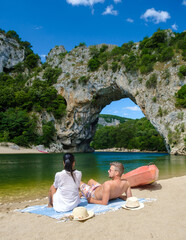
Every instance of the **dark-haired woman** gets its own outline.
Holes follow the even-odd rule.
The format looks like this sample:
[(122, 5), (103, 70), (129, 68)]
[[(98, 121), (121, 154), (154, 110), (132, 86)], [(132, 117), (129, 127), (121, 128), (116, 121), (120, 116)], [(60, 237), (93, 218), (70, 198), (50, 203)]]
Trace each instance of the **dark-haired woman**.
[(54, 183), (51, 187), (49, 193), (49, 202), (48, 207), (53, 207), (55, 211), (60, 212), (64, 212), (69, 211), (76, 207), (77, 207), (80, 202), (79, 192), (79, 188), (81, 180), (82, 174), (79, 170), (75, 170), (75, 160), (73, 154), (69, 153), (66, 153), (63, 158), (64, 171), (63, 169), (61, 172), (56, 172)]

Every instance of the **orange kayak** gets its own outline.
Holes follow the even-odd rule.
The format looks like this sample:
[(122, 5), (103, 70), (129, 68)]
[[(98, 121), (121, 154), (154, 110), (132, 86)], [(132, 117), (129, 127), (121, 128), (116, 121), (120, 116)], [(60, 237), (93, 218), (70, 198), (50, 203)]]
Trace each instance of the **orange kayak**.
[(122, 175), (122, 179), (127, 179), (130, 184), (131, 188), (132, 187), (140, 186), (152, 183), (158, 179), (159, 174), (159, 170), (153, 163), (152, 165), (144, 166), (138, 168), (131, 171), (127, 173)]

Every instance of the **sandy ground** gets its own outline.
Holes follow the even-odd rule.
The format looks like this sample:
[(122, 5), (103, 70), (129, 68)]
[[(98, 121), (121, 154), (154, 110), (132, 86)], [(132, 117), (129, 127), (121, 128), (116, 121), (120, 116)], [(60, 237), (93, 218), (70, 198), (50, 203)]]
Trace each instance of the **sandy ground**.
[(27, 201), (20, 203), (9, 203), (0, 205), (0, 239), (3, 240), (52, 240), (56, 239), (71, 240), (112, 240), (114, 239), (121, 240), (125, 239), (130, 240), (147, 240), (151, 239), (166, 240), (186, 240), (186, 176), (163, 180), (161, 180), (147, 187), (133, 189), (133, 196), (151, 198), (156, 198), (157, 200), (152, 202), (146, 203), (143, 209), (136, 211), (132, 211), (123, 209), (113, 212), (108, 212), (102, 215), (98, 215), (84, 222), (68, 221), (70, 222), (58, 222), (57, 220), (44, 216), (40, 216), (35, 214), (15, 212), (14, 209), (21, 209), (28, 206), (47, 203), (47, 199), (37, 200), (31, 202)]
[(19, 154), (34, 153), (41, 153), (36, 149), (27, 148), (19, 147), (19, 149), (14, 149), (10, 147), (12, 146), (6, 146), (8, 147), (4, 146), (0, 146), (0, 154)]

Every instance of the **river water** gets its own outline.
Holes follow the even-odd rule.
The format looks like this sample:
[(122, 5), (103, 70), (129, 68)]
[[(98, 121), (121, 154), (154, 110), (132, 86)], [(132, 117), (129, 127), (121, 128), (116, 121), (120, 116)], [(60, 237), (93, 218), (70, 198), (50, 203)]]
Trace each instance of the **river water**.
[[(54, 179), (55, 173), (62, 170), (62, 160), (63, 154), (0, 154), (0, 203), (9, 202), (22, 201), (30, 199), (42, 198), (47, 196), (48, 190)], [(123, 163), (125, 167), (125, 173), (141, 166), (146, 165), (152, 162), (160, 169), (159, 179), (163, 179), (185, 175), (186, 173), (186, 156), (173, 156), (161, 153), (130, 153), (122, 152), (124, 153), (114, 152), (96, 152), (94, 153), (80, 153), (74, 154), (76, 159), (76, 169), (81, 170), (83, 175), (82, 180), (86, 182), (88, 179), (93, 178), (100, 182), (102, 182), (108, 179), (108, 175), (109, 163), (113, 161), (118, 161)]]

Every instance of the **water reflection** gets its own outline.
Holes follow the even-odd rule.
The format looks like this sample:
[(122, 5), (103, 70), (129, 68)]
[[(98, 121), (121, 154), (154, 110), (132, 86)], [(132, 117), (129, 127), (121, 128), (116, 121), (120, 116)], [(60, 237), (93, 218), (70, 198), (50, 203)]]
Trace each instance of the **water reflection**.
[(174, 177), (181, 176), (186, 174), (186, 156), (182, 156), (166, 155), (168, 156), (161, 157), (160, 156), (159, 161), (157, 165), (160, 171), (160, 178), (163, 179)]
[(76, 162), (76, 169), (82, 171), (82, 180), (86, 182), (91, 178), (92, 178), (99, 175), (100, 170), (98, 165), (97, 164), (97, 159), (95, 154), (89, 153), (84, 154), (80, 153), (79, 154), (75, 154)]

